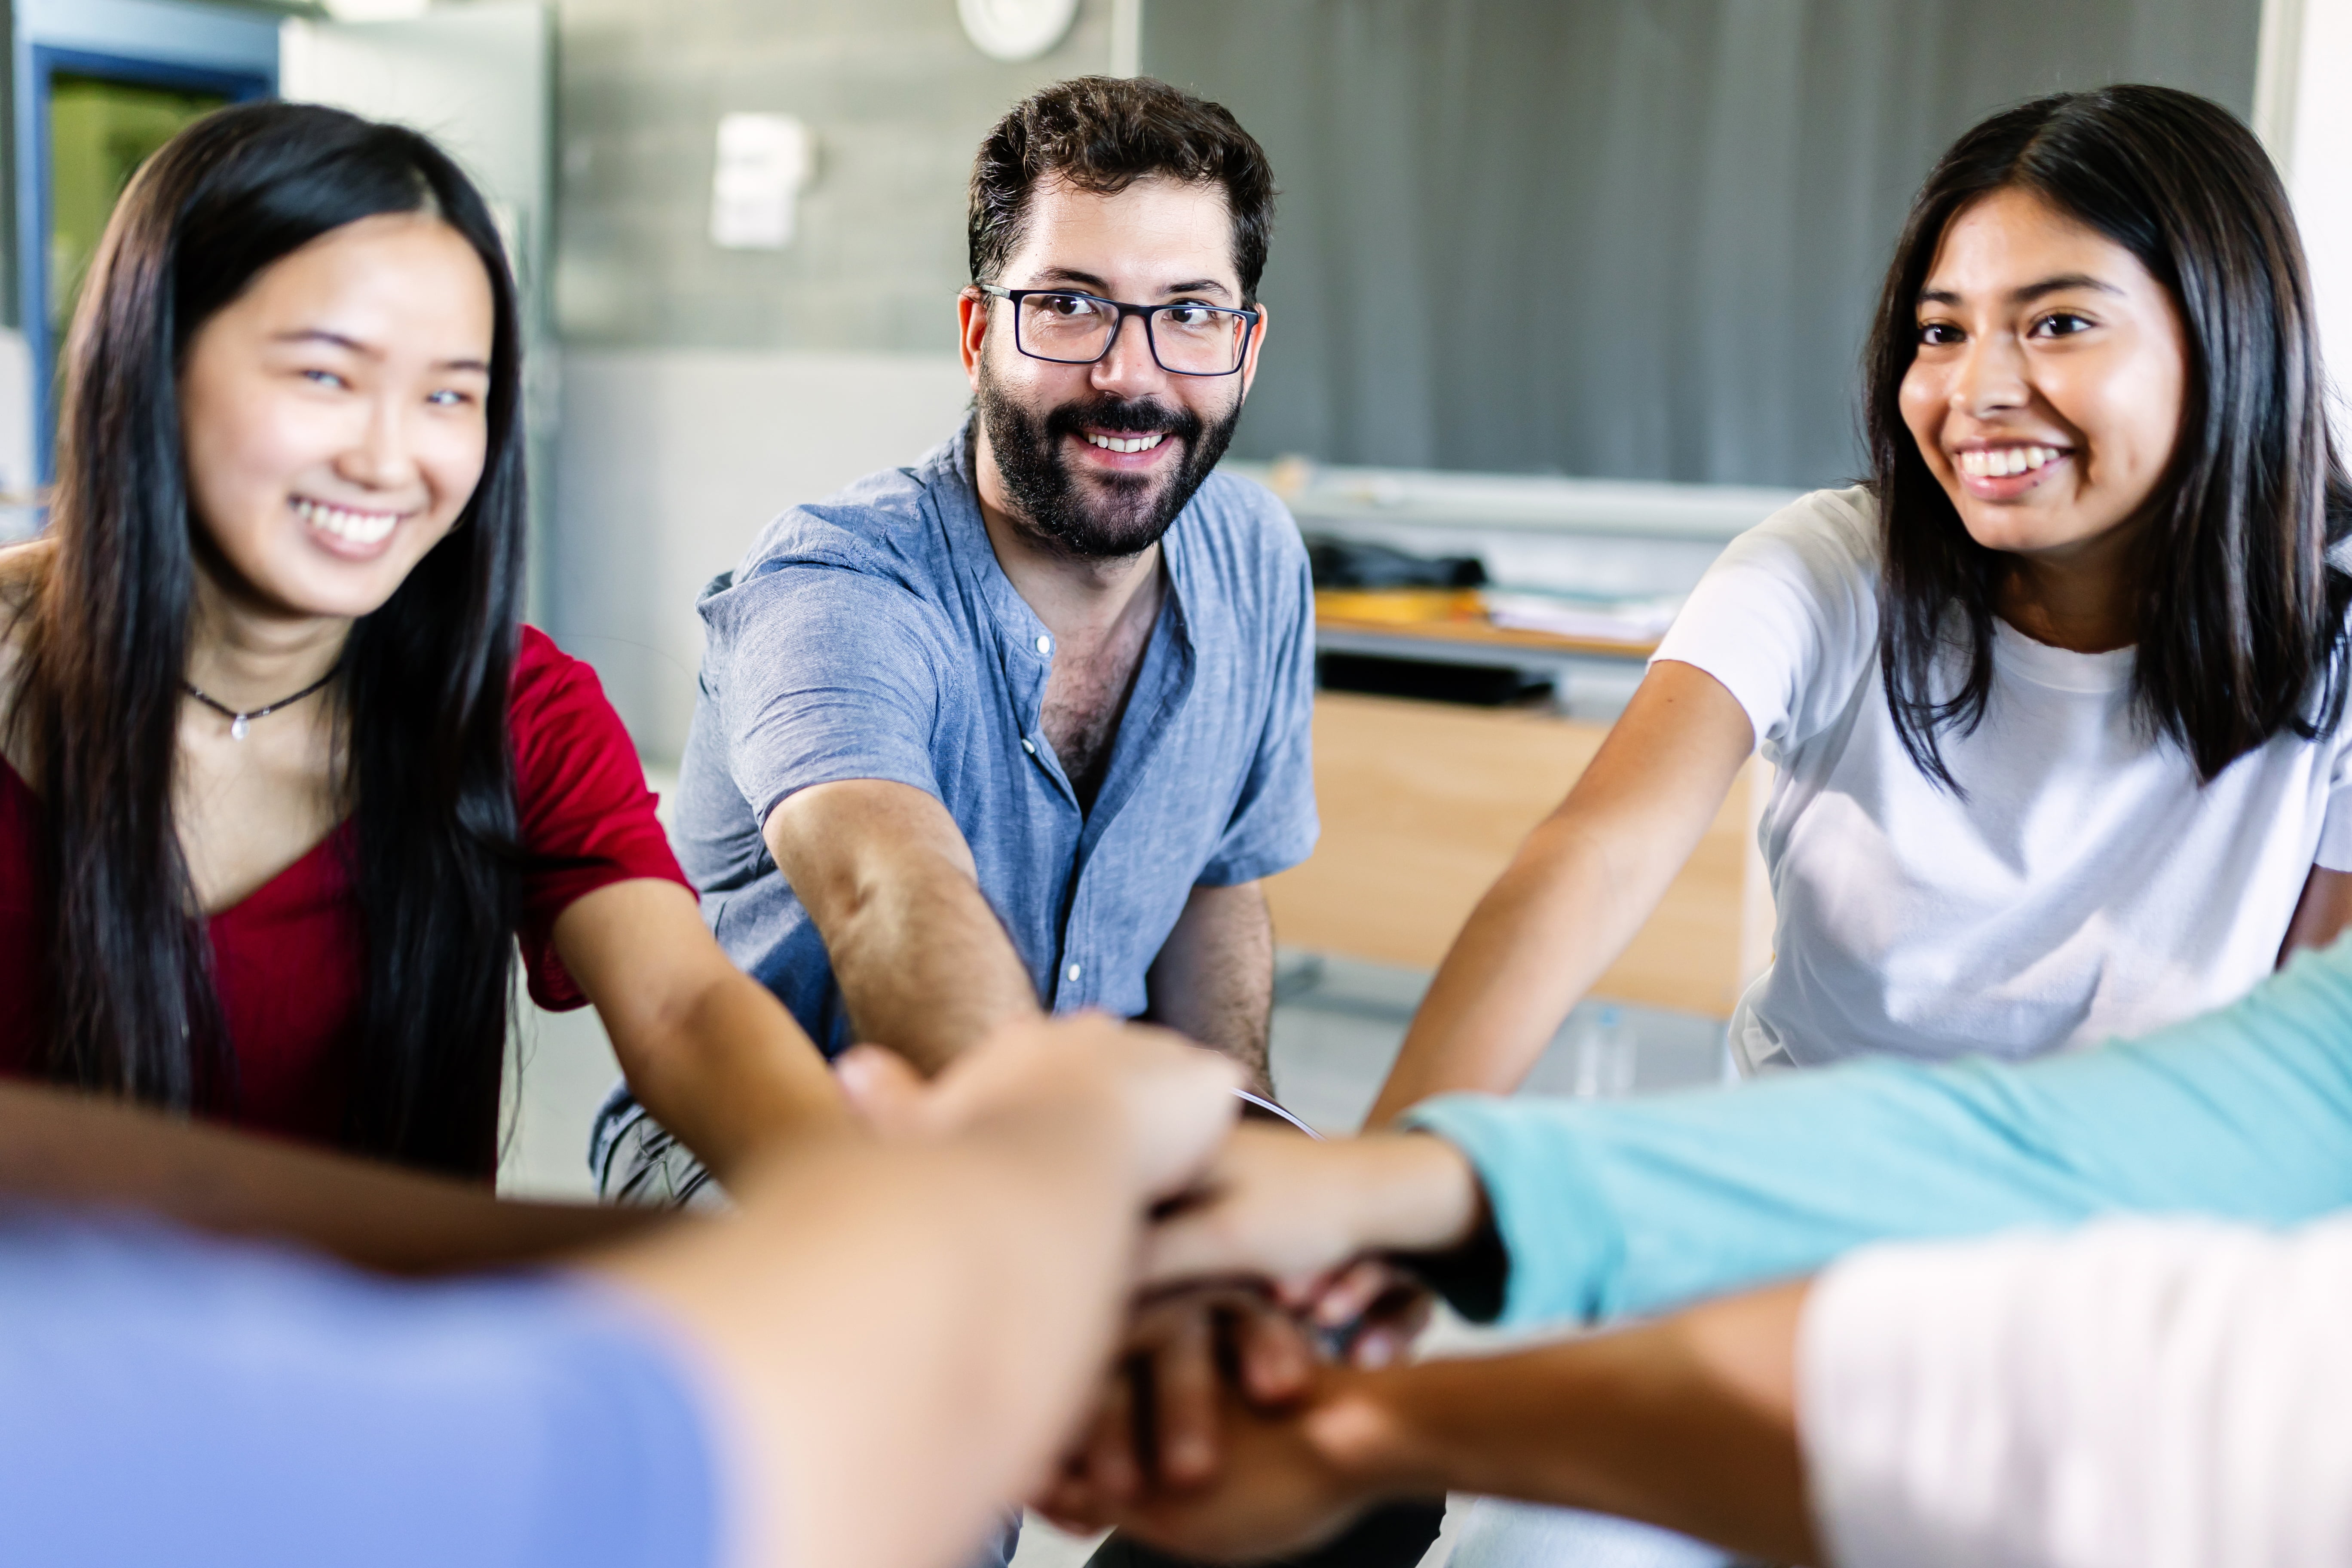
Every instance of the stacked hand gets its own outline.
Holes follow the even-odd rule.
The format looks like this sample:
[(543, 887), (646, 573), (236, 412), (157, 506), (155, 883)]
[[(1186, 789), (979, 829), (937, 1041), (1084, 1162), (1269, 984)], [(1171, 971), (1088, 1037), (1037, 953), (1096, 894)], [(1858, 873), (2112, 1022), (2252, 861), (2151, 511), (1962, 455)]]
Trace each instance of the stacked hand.
[(1373, 1253), (1441, 1250), (1464, 1241), (1480, 1218), (1480, 1192), (1465, 1163), (1446, 1144), (1418, 1134), (1318, 1142), (1285, 1130), (1244, 1123), (1232, 1132), (1204, 1174), (1146, 1233), (1139, 1278), (1146, 1293), (1088, 1433), (1036, 1506), (1074, 1530), (1120, 1524), (1144, 1538), (1203, 1557), (1290, 1547), (1338, 1529), (1390, 1479), (1383, 1455), (1391, 1445), (1353, 1369), (1377, 1368), (1397, 1359), (1428, 1317), (1428, 1294)]
[(1229, 1058), (1191, 1045), (1171, 1032), (1145, 1026), (1123, 1025), (1098, 1014), (1006, 1026), (927, 1084), (902, 1058), (878, 1047), (860, 1045), (845, 1054), (837, 1066), (843, 1088), (856, 1107), (887, 1137), (919, 1138), (1004, 1127), (1047, 1116), (1085, 1120), (1126, 1152), (1123, 1164), (1137, 1194), (1150, 1201), (1184, 1190), (1195, 1180), (1234, 1119), (1239, 1069)]
[(843, 1059), (842, 1080), (853, 1101), (886, 1137), (921, 1139), (999, 1127), (1017, 1136), (1024, 1121), (1049, 1115), (1066, 1128), (1075, 1110), (1119, 1144), (1138, 1205), (1150, 1209), (1131, 1269), (1137, 1304), (1093, 1409), (1073, 1432), (1063, 1464), (1034, 1500), (1041, 1511), (1075, 1529), (1120, 1523), (1148, 1539), (1199, 1556), (1276, 1549), (1329, 1531), (1373, 1497), (1391, 1446), (1372, 1403), (1360, 1397), (1370, 1370), (1397, 1359), (1427, 1318), (1428, 1296), (1379, 1255), (1442, 1250), (1464, 1241), (1480, 1221), (1482, 1198), (1475, 1175), (1450, 1145), (1417, 1133), (1319, 1142), (1264, 1123), (1233, 1127), (1234, 1072), (1225, 1059), (1162, 1031), (1095, 1017), (1008, 1028), (927, 1085), (895, 1055), (862, 1047)]

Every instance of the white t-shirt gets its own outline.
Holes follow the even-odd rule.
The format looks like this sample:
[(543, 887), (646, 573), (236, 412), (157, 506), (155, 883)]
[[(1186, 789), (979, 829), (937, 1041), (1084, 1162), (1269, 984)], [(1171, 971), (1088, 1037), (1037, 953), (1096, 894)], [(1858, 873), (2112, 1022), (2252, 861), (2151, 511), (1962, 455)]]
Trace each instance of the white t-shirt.
[(2352, 1563), (2352, 1336), (2344, 1331), (2345, 1303), (2352, 1300), (2352, 1223), (2339, 1217), (2286, 1236), (2195, 1222), (2120, 1221), (2063, 1237), (2025, 1234), (1969, 1244), (1864, 1249), (1819, 1279), (1807, 1302), (1798, 1342), (1798, 1417), (1818, 1534), (1842, 1568), (2327, 1568)]
[(1741, 703), (1778, 777), (1759, 832), (1777, 907), (1776, 961), (1742, 1000), (1733, 1042), (1750, 1065), (1811, 1065), (1868, 1051), (1933, 1059), (1974, 1053), (2019, 1058), (2141, 1032), (2232, 1001), (2269, 972), (2312, 866), (2352, 870), (2352, 724), (2314, 742), (2284, 731), (2203, 786), (2179, 744), (2149, 736), (2130, 699), (2131, 650), (2085, 655), (2041, 645), (1997, 620), (1993, 681), (1984, 721), (1970, 733), (1942, 732), (1941, 753), (1967, 798), (1937, 787), (1908, 759), (1893, 724), (1877, 659), (1878, 532), (1874, 499), (1859, 489), (1809, 494), (1733, 542), (1698, 585), (1654, 656), (1705, 669)]

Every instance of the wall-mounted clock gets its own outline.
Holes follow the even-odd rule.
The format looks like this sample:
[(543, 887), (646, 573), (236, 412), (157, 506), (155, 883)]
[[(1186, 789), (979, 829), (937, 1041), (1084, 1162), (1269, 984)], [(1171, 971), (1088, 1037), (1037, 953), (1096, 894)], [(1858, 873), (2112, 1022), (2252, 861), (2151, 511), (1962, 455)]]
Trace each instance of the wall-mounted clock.
[(1036, 58), (1056, 47), (1069, 32), (1079, 8), (1079, 0), (957, 0), (960, 17), (969, 39), (984, 53), (1002, 61), (1024, 61)]

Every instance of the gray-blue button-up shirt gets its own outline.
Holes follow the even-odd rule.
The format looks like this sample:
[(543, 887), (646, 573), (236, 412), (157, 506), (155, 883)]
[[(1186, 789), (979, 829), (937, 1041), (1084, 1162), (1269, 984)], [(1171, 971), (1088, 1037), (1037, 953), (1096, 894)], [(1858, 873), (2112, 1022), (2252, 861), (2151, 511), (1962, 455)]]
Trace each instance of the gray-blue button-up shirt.
[(826, 500), (789, 510), (764, 528), (736, 573), (709, 588), (698, 604), (708, 634), (699, 699), (684, 760), (676, 839), (716, 936), (736, 962), (772, 988), (829, 1055), (852, 1043), (851, 1026), (820, 932), (766, 850), (760, 827), (777, 803), (799, 789), (848, 778), (898, 781), (940, 798), (971, 847), (980, 882), (1048, 1006), (1144, 1013), (1147, 973), (1196, 885), (1234, 886), (1304, 860), (1318, 836), (1310, 763), (1313, 606), (1305, 552), (1286, 510), (1261, 486), (1213, 474), (1170, 527), (1161, 545), (1168, 584), (1092, 812), (1083, 812), (1041, 725), (1054, 639), (1000, 568), (978, 510), (967, 427), (913, 467), (870, 476)]

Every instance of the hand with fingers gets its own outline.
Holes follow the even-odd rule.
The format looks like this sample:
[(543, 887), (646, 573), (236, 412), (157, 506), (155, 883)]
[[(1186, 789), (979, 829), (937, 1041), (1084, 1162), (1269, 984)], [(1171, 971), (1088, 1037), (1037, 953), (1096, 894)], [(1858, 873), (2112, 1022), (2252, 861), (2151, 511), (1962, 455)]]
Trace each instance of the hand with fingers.
[(1395, 1427), (1371, 1394), (1383, 1375), (1327, 1366), (1311, 1368), (1291, 1395), (1276, 1406), (1255, 1403), (1235, 1385), (1219, 1387), (1212, 1409), (1222, 1461), (1212, 1474), (1185, 1487), (1148, 1482), (1122, 1491), (1103, 1484), (1092, 1469), (1075, 1469), (1055, 1487), (1039, 1510), (1075, 1533), (1111, 1527), (1188, 1561), (1251, 1561), (1307, 1549), (1328, 1540), (1385, 1497), (1413, 1492), (1421, 1479), (1402, 1455)]
[(1286, 1130), (1245, 1122), (1230, 1135), (1201, 1181), (1162, 1207), (1145, 1241), (1141, 1270), (1147, 1296), (1130, 1324), (1127, 1349), (1106, 1383), (1097, 1413), (1037, 1507), (1046, 1514), (1078, 1525), (1120, 1510), (1217, 1489), (1226, 1482), (1223, 1444), (1242, 1413), (1271, 1421), (1299, 1405), (1338, 1363), (1364, 1369), (1399, 1361), (1430, 1314), (1431, 1295), (1403, 1270), (1376, 1255), (1383, 1251), (1444, 1251), (1470, 1237), (1484, 1216), (1477, 1181), (1452, 1146), (1416, 1133), (1318, 1142)]
[(1241, 1070), (1227, 1056), (1196, 1046), (1169, 1030), (1121, 1022), (1101, 1013), (1008, 1023), (927, 1082), (901, 1057), (874, 1045), (855, 1046), (835, 1065), (843, 1089), (856, 1110), (886, 1138), (939, 1137), (1019, 1121), (1045, 1110), (1081, 1104), (1107, 1135), (1118, 1139), (1137, 1189), (1150, 1199), (1162, 1199), (1195, 1182), (1205, 1157), (1234, 1120)]
[(1443, 1252), (1468, 1242), (1486, 1217), (1483, 1189), (1466, 1159), (1448, 1142), (1421, 1132), (1387, 1133), (1319, 1142), (1247, 1124), (1234, 1130), (1199, 1182), (1160, 1212), (1146, 1237), (1140, 1274), (1147, 1289), (1217, 1281), (1266, 1281), (1276, 1300), (1332, 1331), (1354, 1324), (1392, 1291), (1402, 1277), (1374, 1261), (1381, 1253)]
[(1259, 1292), (1221, 1287), (1164, 1295), (1138, 1306), (1122, 1351), (1104, 1379), (1097, 1407), (1055, 1478), (1034, 1505), (1049, 1517), (1075, 1519), (1106, 1506), (1122, 1506), (1154, 1489), (1192, 1489), (1214, 1479), (1222, 1458), (1219, 1444), (1220, 1408), (1233, 1395), (1271, 1408), (1292, 1403), (1311, 1384), (1316, 1359), (1303, 1330)]

